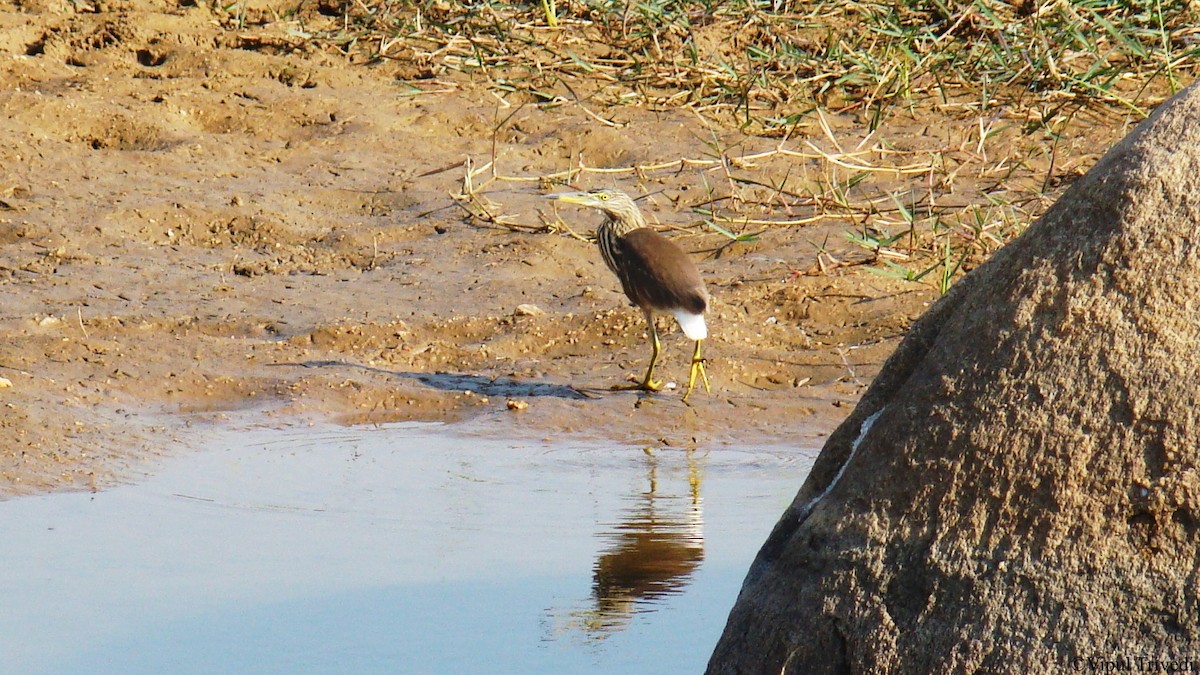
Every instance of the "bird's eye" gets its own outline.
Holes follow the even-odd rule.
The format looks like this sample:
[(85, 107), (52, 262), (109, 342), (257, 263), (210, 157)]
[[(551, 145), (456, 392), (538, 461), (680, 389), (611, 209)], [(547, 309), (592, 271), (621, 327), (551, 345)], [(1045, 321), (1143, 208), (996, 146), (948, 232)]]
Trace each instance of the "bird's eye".
[(602, 201), (606, 201), (609, 199), (609, 195), (605, 193), (602, 193), (596, 196)]

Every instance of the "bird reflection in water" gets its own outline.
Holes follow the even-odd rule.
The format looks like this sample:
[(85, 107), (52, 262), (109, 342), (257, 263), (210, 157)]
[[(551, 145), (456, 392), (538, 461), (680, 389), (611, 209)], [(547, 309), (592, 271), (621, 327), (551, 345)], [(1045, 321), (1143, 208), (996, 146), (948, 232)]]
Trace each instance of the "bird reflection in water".
[(623, 629), (636, 614), (653, 610), (662, 597), (679, 593), (685, 589), (704, 557), (702, 502), (700, 494), (701, 472), (690, 450), (687, 455), (688, 490), (685, 494), (681, 487), (660, 491), (657, 460), (651, 455), (648, 465), (647, 490), (630, 496), (631, 503), (614, 529), (601, 535), (607, 542), (594, 564), (592, 594), (588, 608), (576, 614), (574, 622), (592, 638), (600, 638)]

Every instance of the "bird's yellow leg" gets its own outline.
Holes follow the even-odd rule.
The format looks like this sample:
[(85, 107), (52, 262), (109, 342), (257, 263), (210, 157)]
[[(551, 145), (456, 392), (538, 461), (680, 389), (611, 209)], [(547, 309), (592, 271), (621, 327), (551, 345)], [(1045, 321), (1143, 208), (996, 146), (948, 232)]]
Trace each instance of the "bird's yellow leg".
[(647, 317), (651, 328), (652, 348), (652, 355), (650, 363), (643, 381), (639, 385), (641, 389), (649, 391), (659, 391), (662, 387), (662, 382), (653, 380), (652, 376), (656, 363), (661, 351), (661, 345), (653, 319), (648, 314)]
[(652, 346), (652, 355), (649, 366), (644, 377), (641, 382), (631, 386), (619, 385), (613, 387), (613, 389), (635, 389), (656, 392), (662, 389), (663, 382), (653, 380), (653, 374), (656, 363), (661, 351), (661, 345), (654, 320), (650, 313), (643, 311), (649, 327)]
[(694, 387), (697, 375), (699, 374), (703, 382), (706, 393), (711, 393), (709, 382), (706, 373), (704, 365), (704, 359), (700, 356), (702, 340), (696, 340), (696, 344), (692, 359), (688, 388), (682, 400), (686, 402)]

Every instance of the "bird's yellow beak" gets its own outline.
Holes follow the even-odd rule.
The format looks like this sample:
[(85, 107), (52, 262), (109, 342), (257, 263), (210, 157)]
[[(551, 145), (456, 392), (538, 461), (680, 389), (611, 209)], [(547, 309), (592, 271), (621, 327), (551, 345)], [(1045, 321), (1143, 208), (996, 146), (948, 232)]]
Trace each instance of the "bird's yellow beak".
[(589, 205), (594, 202), (594, 198), (590, 193), (584, 192), (571, 192), (569, 193), (562, 193), (547, 195), (547, 198), (571, 204), (584, 205)]

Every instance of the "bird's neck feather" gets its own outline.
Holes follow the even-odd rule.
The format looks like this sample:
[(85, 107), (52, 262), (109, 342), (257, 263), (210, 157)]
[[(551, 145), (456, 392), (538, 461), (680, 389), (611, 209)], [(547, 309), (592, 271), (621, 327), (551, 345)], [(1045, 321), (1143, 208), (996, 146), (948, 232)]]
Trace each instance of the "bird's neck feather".
[(644, 220), (639, 216), (635, 218), (615, 218), (611, 216), (607, 216), (605, 221), (602, 226), (612, 231), (614, 235), (620, 237), (634, 230), (646, 227)]

